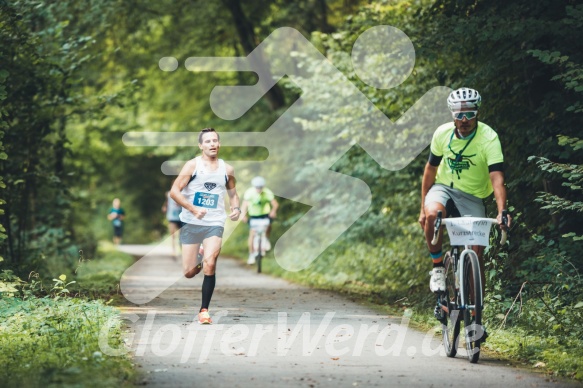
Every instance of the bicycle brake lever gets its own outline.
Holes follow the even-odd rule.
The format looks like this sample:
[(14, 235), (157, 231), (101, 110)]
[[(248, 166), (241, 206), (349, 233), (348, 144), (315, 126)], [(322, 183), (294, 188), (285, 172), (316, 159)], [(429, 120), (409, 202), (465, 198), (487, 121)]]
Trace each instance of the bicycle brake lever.
[(501, 239), (500, 244), (503, 245), (506, 243), (507, 237), (507, 232), (508, 216), (508, 212), (505, 208), (502, 212), (502, 216), (501, 233)]

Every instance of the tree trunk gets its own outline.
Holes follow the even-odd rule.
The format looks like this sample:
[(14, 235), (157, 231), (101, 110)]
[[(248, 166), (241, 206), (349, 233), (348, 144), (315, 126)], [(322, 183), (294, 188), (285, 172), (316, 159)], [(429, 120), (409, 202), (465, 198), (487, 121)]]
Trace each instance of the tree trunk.
[(327, 18), (328, 12), (328, 8), (325, 0), (315, 0), (315, 8), (316, 18), (318, 22), (320, 31), (326, 33), (331, 33), (334, 29), (330, 25)]
[(14, 254), (14, 246), (13, 233), (10, 220), (10, 213), (11, 215), (10, 205), (7, 203), (5, 208), (3, 224), (5, 228), (7, 237), (7, 244), (6, 251), (12, 263), (17, 263), (17, 259)]
[[(240, 42), (244, 52), (248, 55), (255, 49), (258, 43), (254, 32), (253, 25), (244, 13), (239, 0), (222, 0), (223, 4), (228, 8), (233, 18)], [(284, 106), (285, 101), (282, 89), (277, 85), (275, 85), (266, 92), (266, 97), (272, 110), (275, 110)], [(271, 79), (271, 73), (267, 65), (261, 65), (265, 70), (259, 80), (259, 82), (264, 82), (268, 79)], [(264, 61), (263, 57), (260, 61)], [(262, 79), (263, 77), (267, 79)]]

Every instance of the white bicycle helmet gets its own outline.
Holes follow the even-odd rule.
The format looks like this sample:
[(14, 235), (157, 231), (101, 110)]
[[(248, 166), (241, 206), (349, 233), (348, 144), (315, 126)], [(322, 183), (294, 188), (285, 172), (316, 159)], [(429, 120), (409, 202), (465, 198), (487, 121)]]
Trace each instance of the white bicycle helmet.
[(265, 187), (265, 184), (266, 182), (264, 178), (260, 176), (256, 176), (258, 177), (253, 178), (251, 182), (252, 186), (257, 188), (261, 187)]
[(448, 108), (449, 106), (450, 111), (458, 111), (464, 108), (469, 108), (478, 109), (481, 104), (481, 97), (479, 93), (475, 89), (467, 88), (463, 87), (458, 89), (451, 92), (447, 100)]

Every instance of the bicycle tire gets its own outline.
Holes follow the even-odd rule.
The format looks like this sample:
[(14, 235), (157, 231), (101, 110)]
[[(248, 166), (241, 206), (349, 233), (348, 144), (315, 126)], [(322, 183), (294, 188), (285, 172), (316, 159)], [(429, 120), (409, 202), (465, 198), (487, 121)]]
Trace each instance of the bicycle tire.
[[(481, 344), (483, 340), (484, 330), (482, 324), (482, 312), (483, 300), (482, 302), (481, 276), (478, 258), (474, 251), (470, 251), (464, 261), (464, 290), (466, 305), (464, 311), (464, 326), (466, 349), (468, 358), (471, 363), (477, 363), (479, 359)], [(471, 305), (475, 306), (472, 309), (467, 307)]]
[(457, 302), (458, 291), (456, 290), (455, 279), (454, 259), (449, 251), (444, 255), (444, 263), (446, 279), (446, 288), (445, 292), (441, 294), (440, 299), (442, 305), (447, 307), (447, 311), (443, 310), (442, 331), (442, 340), (446, 355), (449, 357), (456, 357), (459, 339), (461, 315)]
[(259, 234), (258, 239), (258, 253), (256, 257), (257, 268), (257, 272), (260, 273), (261, 273), (262, 269), (262, 236), (263, 235)]

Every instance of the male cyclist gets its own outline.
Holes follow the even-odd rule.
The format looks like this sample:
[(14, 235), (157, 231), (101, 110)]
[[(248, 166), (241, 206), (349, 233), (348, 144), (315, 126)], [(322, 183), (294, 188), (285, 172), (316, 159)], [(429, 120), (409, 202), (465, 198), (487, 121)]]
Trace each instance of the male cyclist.
[[(247, 222), (249, 215), (249, 219), (266, 218), (272, 221), (276, 216), (279, 205), (272, 191), (265, 187), (265, 179), (260, 176), (253, 178), (251, 183), (253, 187), (247, 189), (243, 196), (242, 213), (241, 221)], [(247, 263), (251, 265), (255, 263), (255, 255), (253, 247), (253, 243), (255, 231), (250, 228), (248, 242), (249, 255)], [(271, 228), (271, 224), (266, 231), (266, 245), (265, 250), (271, 250), (269, 239)]]
[[(506, 191), (504, 183), (504, 160), (500, 142), (497, 133), (486, 124), (478, 121), (478, 111), (481, 104), (481, 97), (475, 89), (461, 88), (452, 92), (446, 101), (453, 117), (453, 123), (448, 123), (438, 127), (432, 138), (429, 158), (423, 174), (419, 223), (424, 230), (427, 244), (433, 263), (433, 269), (431, 273), (430, 288), (432, 292), (445, 291), (445, 277), (442, 250), (442, 232), (436, 245), (431, 244), (434, 231), (434, 224), (438, 211), (442, 211), (444, 217), (450, 216), (456, 217), (469, 215), (475, 217), (485, 217), (484, 199), (494, 193), (498, 210), (497, 223), (502, 224), (502, 212), (506, 207)], [(473, 249), (478, 254), (482, 271), (482, 284), (485, 285), (482, 255), (483, 247), (474, 245)], [(508, 227), (512, 220), (508, 215)]]

